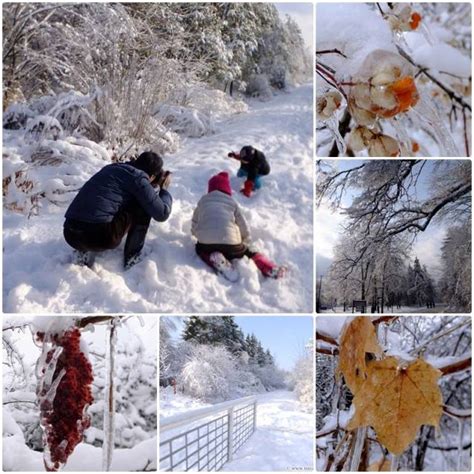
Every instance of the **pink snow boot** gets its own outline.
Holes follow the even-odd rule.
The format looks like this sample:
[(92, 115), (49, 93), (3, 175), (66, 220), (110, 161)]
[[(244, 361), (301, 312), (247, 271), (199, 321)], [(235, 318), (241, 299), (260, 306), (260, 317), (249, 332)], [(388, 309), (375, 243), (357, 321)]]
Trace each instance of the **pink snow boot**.
[(286, 267), (280, 266), (277, 265), (268, 259), (267, 257), (260, 253), (256, 253), (252, 258), (252, 259), (257, 267), (261, 272), (265, 276), (271, 278), (277, 279), (283, 277), (286, 271)]

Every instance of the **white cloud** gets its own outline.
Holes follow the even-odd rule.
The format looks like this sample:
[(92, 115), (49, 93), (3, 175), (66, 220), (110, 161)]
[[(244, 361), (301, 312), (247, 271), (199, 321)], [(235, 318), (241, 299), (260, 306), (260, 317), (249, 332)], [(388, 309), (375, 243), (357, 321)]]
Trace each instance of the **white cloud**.
[(321, 255), (331, 259), (333, 258), (333, 249), (340, 235), (341, 231), (340, 224), (344, 221), (344, 216), (331, 210), (328, 205), (322, 204), (318, 209), (316, 213), (315, 229), (316, 251), (318, 255)]
[(413, 260), (417, 256), (422, 266), (426, 266), (434, 279), (439, 279), (441, 276), (441, 247), (445, 234), (445, 228), (437, 226), (428, 233), (420, 233), (413, 247), (412, 258)]

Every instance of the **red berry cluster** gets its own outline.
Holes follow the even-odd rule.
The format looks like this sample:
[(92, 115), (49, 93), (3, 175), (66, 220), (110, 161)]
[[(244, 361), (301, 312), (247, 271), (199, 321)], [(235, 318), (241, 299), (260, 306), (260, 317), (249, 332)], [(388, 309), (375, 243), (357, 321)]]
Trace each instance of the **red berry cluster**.
[[(61, 346), (63, 349), (58, 359), (54, 374), (53, 381), (64, 368), (65, 372), (59, 384), (52, 404), (46, 402), (40, 406), (42, 419), (45, 432), (45, 442), (49, 451), (51, 465), (46, 465), (47, 470), (57, 470), (65, 463), (75, 448), (83, 440), (83, 433), (90, 425), (90, 419), (85, 410), (93, 401), (91, 386), (93, 379), (92, 366), (80, 348), (80, 339), (81, 335), (79, 329), (75, 328), (62, 333), (50, 335), (46, 341), (44, 333), (38, 332), (36, 337), (40, 342), (52, 342), (53, 348), (47, 353), (46, 364), (50, 361), (56, 347)], [(39, 398), (46, 395), (46, 393), (39, 393)], [(42, 390), (46, 392), (48, 388)]]

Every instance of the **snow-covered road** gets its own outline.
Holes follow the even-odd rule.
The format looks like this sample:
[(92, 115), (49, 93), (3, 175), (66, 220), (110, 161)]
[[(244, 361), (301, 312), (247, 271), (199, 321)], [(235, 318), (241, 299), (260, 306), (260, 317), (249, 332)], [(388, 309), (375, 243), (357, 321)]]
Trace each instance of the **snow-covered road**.
[[(30, 218), (5, 210), (4, 215), (4, 256), (3, 265), (4, 287), (4, 311), (9, 312), (83, 312), (87, 313), (106, 312), (310, 312), (312, 307), (313, 225), (312, 201), (313, 195), (312, 124), (313, 85), (305, 85), (280, 94), (267, 102), (251, 101), (248, 113), (236, 115), (218, 124), (215, 135), (186, 140), (178, 153), (165, 157), (165, 165), (174, 172), (170, 190), (174, 198), (173, 212), (167, 223), (152, 223), (145, 249), (146, 258), (127, 273), (122, 270), (122, 247), (98, 256), (93, 270), (71, 264), (71, 250), (62, 238), (64, 207), (44, 207), (39, 215)], [(202, 194), (206, 192), (208, 179), (213, 174), (227, 169), (232, 175), (232, 187), (250, 227), (255, 246), (277, 262), (287, 264), (290, 270), (287, 278), (277, 281), (263, 280), (252, 262), (245, 258), (237, 263), (241, 278), (238, 284), (232, 284), (218, 277), (196, 256), (190, 230), (192, 212)], [(249, 200), (237, 192), (243, 183), (236, 177), (237, 161), (227, 158), (227, 152), (249, 144), (264, 151), (272, 167), (272, 174), (265, 178), (263, 188)], [(103, 160), (86, 164), (98, 170), (105, 164)]]
[(296, 399), (293, 392), (285, 391), (277, 391), (258, 396), (257, 423), (257, 430), (235, 455), (233, 461), (224, 465), (223, 471), (290, 471), (311, 470), (313, 466), (314, 438), (313, 428), (314, 422), (314, 414), (301, 411), (301, 405)]

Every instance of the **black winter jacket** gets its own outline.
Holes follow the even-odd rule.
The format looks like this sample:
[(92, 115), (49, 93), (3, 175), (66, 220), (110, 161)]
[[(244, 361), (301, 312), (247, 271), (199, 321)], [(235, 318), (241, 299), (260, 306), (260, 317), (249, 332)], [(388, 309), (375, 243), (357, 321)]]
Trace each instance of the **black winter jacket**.
[(125, 208), (135, 200), (139, 203), (148, 215), (160, 222), (167, 220), (171, 212), (172, 204), (172, 198), (168, 191), (163, 189), (158, 192), (151, 185), (146, 173), (129, 164), (112, 164), (106, 166), (88, 180), (81, 189), (70, 205), (66, 213), (65, 218), (90, 223), (107, 223), (112, 221), (114, 217), (121, 209)]
[(245, 163), (241, 162), (241, 169), (247, 173), (247, 178), (251, 181), (255, 181), (257, 175), (268, 175), (270, 172), (270, 166), (264, 154), (260, 151), (256, 149), (251, 146), (246, 146), (241, 149), (240, 153), (241, 159), (243, 154), (245, 155), (243, 159), (249, 163)]

